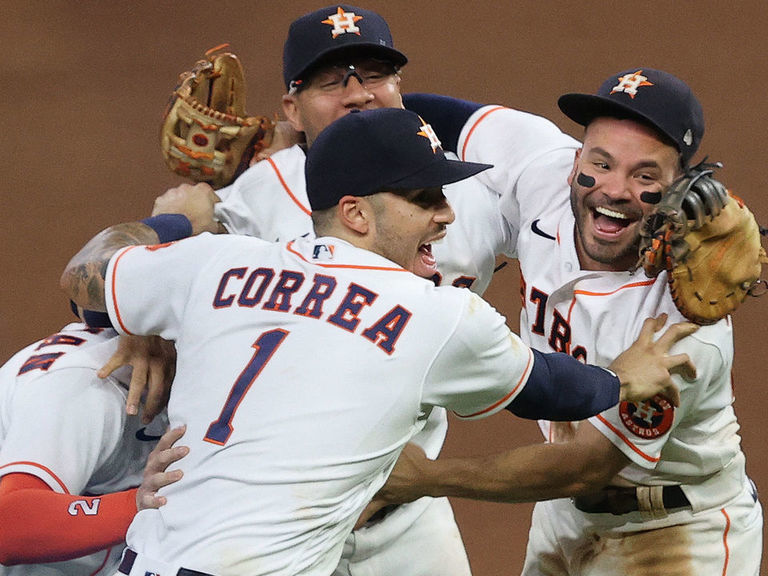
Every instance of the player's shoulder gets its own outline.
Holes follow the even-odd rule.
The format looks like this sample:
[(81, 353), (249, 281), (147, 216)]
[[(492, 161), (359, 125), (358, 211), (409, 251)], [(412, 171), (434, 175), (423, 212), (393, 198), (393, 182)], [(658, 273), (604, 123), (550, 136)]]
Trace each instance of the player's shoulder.
[(696, 332), (690, 336), (691, 342), (697, 342), (710, 349), (719, 351), (720, 355), (727, 359), (733, 358), (733, 329), (731, 317), (726, 317), (711, 325), (700, 326)]
[(276, 176), (281, 177), (291, 176), (298, 173), (303, 174), (304, 166), (306, 159), (306, 154), (303, 148), (297, 144), (292, 147), (277, 151), (268, 158), (255, 163), (251, 166), (235, 181), (245, 185), (250, 182), (266, 180), (274, 180)]
[(280, 166), (300, 166), (302, 169), (306, 161), (306, 151), (304, 146), (300, 144), (294, 144), (293, 146), (280, 150), (270, 156), (271, 160), (276, 164)]
[(420, 277), (412, 273), (403, 271), (402, 273), (394, 274), (387, 273), (383, 276), (376, 271), (377, 281), (386, 287), (386, 294), (414, 302), (423, 302), (425, 306), (437, 309), (443, 309), (447, 314), (450, 309), (457, 309), (466, 305), (467, 298), (473, 294), (470, 290), (453, 286), (436, 286), (432, 280)]
[(180, 250), (198, 256), (200, 261), (206, 258), (215, 258), (219, 254), (223, 252), (228, 253), (245, 250), (259, 250), (267, 248), (275, 244), (257, 237), (238, 234), (214, 234), (205, 232), (196, 236), (190, 237), (174, 243)]
[[(714, 366), (728, 367), (732, 364), (734, 348), (732, 318), (726, 317), (713, 324), (707, 325), (700, 325), (694, 333), (682, 339), (673, 346), (670, 353), (687, 353), (697, 363), (705, 362), (709, 365)], [(690, 322), (676, 308), (664, 281), (663, 285), (664, 291), (661, 301), (653, 316), (663, 313), (667, 313), (667, 321), (659, 336), (672, 325), (677, 323)], [(642, 322), (643, 318), (638, 318), (638, 332)]]
[(130, 379), (130, 372), (127, 367), (119, 370), (106, 381), (99, 378), (97, 372), (117, 350), (118, 342), (117, 333), (111, 329), (92, 329), (82, 324), (72, 324), (59, 331), (26, 347), (14, 355), (0, 370), (0, 380), (5, 387), (19, 386), (28, 392), (36, 393), (40, 386), (49, 386), (59, 394), (65, 389), (82, 389), (91, 386), (109, 395), (114, 392), (108, 382), (115, 385), (116, 389), (121, 388), (120, 384), (127, 384)]
[[(690, 337), (683, 340), (710, 346), (732, 348), (733, 334), (732, 317), (727, 316), (712, 324), (706, 325), (699, 325), (698, 329)], [(669, 290), (666, 272), (662, 272), (656, 279), (651, 290), (646, 291), (652, 300), (657, 298), (652, 315), (667, 314), (667, 326), (682, 322), (690, 322), (677, 308)]]
[(494, 315), (497, 313), (490, 304), (479, 295), (467, 288), (449, 285), (435, 286), (430, 281), (428, 289), (430, 302), (436, 310), (442, 310), (446, 311), (450, 310), (459, 315), (474, 315), (478, 317), (489, 315)]
[(298, 179), (303, 180), (304, 166), (306, 155), (303, 149), (298, 144), (289, 148), (276, 152), (266, 159), (255, 163), (249, 167), (231, 184), (217, 191), (217, 195), (226, 203), (230, 198), (244, 195), (253, 196), (273, 194), (274, 187), (287, 185)]
[(552, 121), (542, 116), (502, 105), (487, 105), (475, 111), (470, 117), (465, 125), (460, 137), (460, 146), (470, 139), (474, 132), (483, 131), (496, 134), (497, 139), (509, 142), (512, 134), (514, 139), (529, 148), (535, 148), (545, 145), (549, 147), (579, 147), (580, 143), (576, 139), (565, 133)]
[(434, 296), (432, 304), (436, 313), (444, 323), (443, 328), (451, 334), (451, 338), (458, 338), (466, 346), (482, 348), (496, 341), (510, 333), (505, 317), (501, 314), (488, 302), (479, 295), (466, 288), (461, 288), (453, 286), (439, 286), (434, 289)]
[(59, 330), (26, 346), (18, 351), (4, 364), (3, 368), (21, 365), (29, 358), (57, 358), (66, 353), (87, 349), (96, 345), (110, 341), (118, 335), (114, 330), (103, 328), (91, 328), (82, 323), (70, 323)]
[(476, 211), (480, 210), (484, 211), (490, 208), (498, 212), (497, 206), (498, 194), (488, 187), (475, 177), (471, 177), (460, 181), (449, 184), (444, 186), (444, 192), (454, 210), (460, 205), (462, 211)]

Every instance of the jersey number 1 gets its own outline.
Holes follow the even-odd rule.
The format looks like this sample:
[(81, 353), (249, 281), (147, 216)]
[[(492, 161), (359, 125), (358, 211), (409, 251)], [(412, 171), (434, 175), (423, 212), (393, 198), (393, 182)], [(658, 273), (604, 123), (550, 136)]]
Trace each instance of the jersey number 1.
[(288, 330), (276, 329), (264, 333), (256, 340), (252, 346), (256, 351), (247, 365), (236, 380), (230, 392), (226, 402), (218, 418), (211, 423), (203, 440), (216, 444), (224, 445), (233, 431), (232, 420), (241, 401), (274, 353), (288, 334)]

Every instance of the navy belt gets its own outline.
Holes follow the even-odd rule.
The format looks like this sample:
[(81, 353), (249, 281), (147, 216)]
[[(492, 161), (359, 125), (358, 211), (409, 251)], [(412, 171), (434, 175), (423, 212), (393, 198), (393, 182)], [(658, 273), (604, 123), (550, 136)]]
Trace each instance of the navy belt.
[[(124, 551), (123, 558), (117, 571), (123, 574), (129, 574), (137, 557), (137, 553), (129, 548)], [(176, 576), (213, 576), (211, 574), (193, 570), (182, 568), (176, 572)]]
[[(585, 513), (608, 513), (616, 515), (621, 515), (641, 510), (638, 501), (636, 489), (631, 487), (619, 487), (609, 486), (595, 493), (574, 497), (573, 501), (576, 508)], [(662, 486), (662, 500), (665, 509), (690, 507), (690, 502), (679, 485)]]

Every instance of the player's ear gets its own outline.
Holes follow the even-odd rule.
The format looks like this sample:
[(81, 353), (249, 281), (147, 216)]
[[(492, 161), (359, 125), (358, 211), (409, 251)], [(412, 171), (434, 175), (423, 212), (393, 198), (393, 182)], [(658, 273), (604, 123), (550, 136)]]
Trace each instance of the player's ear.
[(579, 171), (578, 166), (580, 157), (582, 152), (581, 148), (576, 150), (573, 163), (572, 169), (567, 179), (569, 186), (571, 185)]
[(285, 94), (282, 97), (282, 103), (283, 111), (288, 121), (296, 132), (304, 132), (304, 128), (296, 101), (295, 95)]
[(347, 228), (361, 235), (366, 235), (370, 231), (373, 214), (372, 209), (363, 197), (349, 196), (345, 196), (340, 199), (337, 208), (337, 214), (342, 224)]

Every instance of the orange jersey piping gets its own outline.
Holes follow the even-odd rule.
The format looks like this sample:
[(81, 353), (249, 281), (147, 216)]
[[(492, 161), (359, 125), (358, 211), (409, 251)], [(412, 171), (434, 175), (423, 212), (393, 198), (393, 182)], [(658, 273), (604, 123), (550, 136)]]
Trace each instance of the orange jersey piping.
[(275, 163), (272, 158), (268, 158), (266, 159), (272, 167), (276, 175), (284, 189), (289, 196), (296, 205), (306, 214), (311, 216), (311, 210), (304, 206), (292, 192), (284, 179), (281, 174), (279, 169)]
[(651, 456), (645, 453), (633, 444), (628, 438), (609, 422), (600, 414), (594, 417), (599, 420), (623, 441), (636, 453), (644, 459), (650, 462), (658, 462), (661, 458)]
[(138, 246), (131, 246), (122, 252), (115, 261), (112, 270), (112, 283), (111, 290), (113, 303), (116, 317), (120, 326), (126, 334), (133, 335), (125, 326), (123, 322), (118, 308), (117, 299), (115, 291), (115, 282), (117, 266), (121, 258), (131, 250)]
[(325, 264), (317, 262), (312, 262), (308, 260), (301, 254), (293, 248), (294, 241), (290, 241), (286, 246), (287, 250), (305, 262), (324, 268), (354, 269), (383, 271), (404, 272), (410, 272), (404, 268), (398, 267), (371, 266), (344, 264)]
[(496, 111), (507, 108), (503, 106), (496, 106), (482, 114), (473, 124), (468, 133), (463, 146), (461, 154), (461, 158), (464, 162), (466, 159), (466, 150), (469, 140), (473, 133), (475, 129), (487, 116)]
[(515, 386), (502, 398), (496, 402), (484, 409), (474, 413), (466, 415), (456, 413), (457, 416), (461, 418), (469, 418), (481, 415), (487, 413), (506, 401), (515, 393), (531, 373), (529, 372), (533, 358), (533, 353), (529, 349), (529, 356), (527, 364), (523, 374)]

